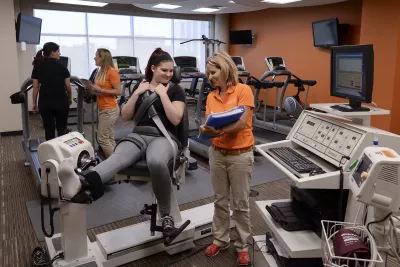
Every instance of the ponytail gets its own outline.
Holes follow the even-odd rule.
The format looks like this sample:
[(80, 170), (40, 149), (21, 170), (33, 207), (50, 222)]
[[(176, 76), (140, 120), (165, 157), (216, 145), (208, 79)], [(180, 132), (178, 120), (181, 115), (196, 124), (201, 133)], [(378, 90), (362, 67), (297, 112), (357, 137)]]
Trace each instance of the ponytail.
[(37, 53), (33, 60), (32, 65), (35, 67), (33, 68), (38, 68), (43, 60), (44, 60), (43, 53), (43, 49), (40, 49)]
[(44, 59), (45, 57), (49, 57), (50, 56), (52, 52), (56, 52), (60, 48), (58, 44), (51, 42), (49, 42), (44, 44), (43, 48), (38, 51), (32, 63), (32, 66), (33, 64), (34, 68), (38, 68)]

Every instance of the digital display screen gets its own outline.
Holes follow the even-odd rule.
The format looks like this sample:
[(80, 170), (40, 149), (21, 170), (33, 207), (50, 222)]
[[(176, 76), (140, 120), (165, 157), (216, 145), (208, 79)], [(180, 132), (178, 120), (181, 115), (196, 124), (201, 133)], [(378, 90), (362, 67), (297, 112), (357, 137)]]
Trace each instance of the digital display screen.
[(307, 124), (313, 126), (315, 126), (315, 123), (311, 121), (307, 121)]

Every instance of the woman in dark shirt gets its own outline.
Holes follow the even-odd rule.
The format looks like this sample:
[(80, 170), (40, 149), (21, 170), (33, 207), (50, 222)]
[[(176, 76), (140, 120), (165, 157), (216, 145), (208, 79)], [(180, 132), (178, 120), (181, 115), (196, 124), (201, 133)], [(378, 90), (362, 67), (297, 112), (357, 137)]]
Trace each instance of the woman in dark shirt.
[[(116, 147), (112, 155), (85, 174), (81, 173), (86, 184), (84, 188), (92, 191), (92, 196), (97, 195), (96, 188), (91, 182), (95, 180), (98, 185), (100, 180), (103, 184), (111, 180), (117, 173), (141, 160), (143, 153), (141, 149), (132, 139), (139, 140), (145, 143), (145, 156), (152, 180), (153, 191), (158, 201), (162, 224), (164, 237), (168, 238), (175, 231), (174, 221), (170, 214), (171, 177), (169, 173), (168, 164), (174, 157), (174, 150), (178, 151), (178, 145), (174, 140), (173, 145), (160, 133), (150, 133), (148, 128), (158, 129), (153, 120), (144, 115), (131, 134), (121, 141)], [(154, 106), (164, 126), (170, 133), (171, 137), (176, 136), (178, 126), (183, 118), (185, 107), (185, 95), (183, 89), (178, 85), (169, 82), (173, 75), (173, 58), (159, 47), (152, 54), (148, 62), (145, 73), (145, 80), (139, 86), (122, 109), (122, 120), (132, 120), (139, 107), (143, 102), (141, 97), (145, 91), (155, 92), (158, 96)], [(73, 198), (83, 187), (80, 179), (74, 171), (72, 157), (63, 161), (60, 166), (58, 175), (63, 186), (63, 193), (66, 198)]]
[[(33, 80), (33, 111), (35, 112), (39, 111), (42, 118), (45, 131), (45, 138), (48, 140), (55, 138), (55, 130), (57, 129), (58, 136), (66, 134), (69, 109), (70, 104), (72, 103), (71, 96), (70, 74), (67, 68), (58, 61), (61, 55), (59, 45), (52, 42), (48, 42), (43, 47), (43, 49), (39, 50), (34, 58), (33, 65), (34, 66), (31, 77)], [(39, 93), (39, 101), (37, 101), (38, 97)]]

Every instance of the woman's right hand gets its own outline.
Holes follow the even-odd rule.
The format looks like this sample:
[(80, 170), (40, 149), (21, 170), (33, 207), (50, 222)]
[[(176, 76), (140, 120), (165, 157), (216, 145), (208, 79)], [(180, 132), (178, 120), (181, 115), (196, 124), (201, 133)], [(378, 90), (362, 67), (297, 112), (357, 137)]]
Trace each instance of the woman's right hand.
[(136, 94), (140, 96), (141, 95), (145, 92), (145, 91), (150, 90), (150, 86), (149, 82), (144, 81), (142, 82), (141, 82), (137, 89), (135, 91)]

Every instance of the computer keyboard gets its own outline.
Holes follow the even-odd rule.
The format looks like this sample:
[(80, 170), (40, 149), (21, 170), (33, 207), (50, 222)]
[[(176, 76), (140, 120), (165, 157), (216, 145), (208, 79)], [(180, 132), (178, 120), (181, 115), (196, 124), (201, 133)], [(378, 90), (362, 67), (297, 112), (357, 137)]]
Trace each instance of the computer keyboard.
[(322, 169), (322, 168), (312, 162), (300, 154), (289, 147), (279, 147), (275, 148), (271, 148), (267, 150), (267, 153), (271, 155), (273, 157), (282, 161), (291, 168), (295, 171), (299, 173), (309, 173), (313, 171), (315, 174), (315, 172), (319, 174), (321, 173), (325, 173)]

